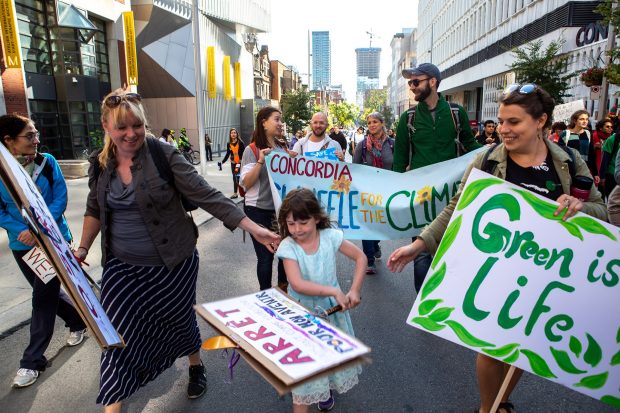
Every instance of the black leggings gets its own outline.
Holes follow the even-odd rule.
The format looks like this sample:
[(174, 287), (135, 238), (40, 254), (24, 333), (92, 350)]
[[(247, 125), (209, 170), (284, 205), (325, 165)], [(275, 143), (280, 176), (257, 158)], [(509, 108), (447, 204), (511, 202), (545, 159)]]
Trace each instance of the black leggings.
[(235, 173), (236, 164), (233, 162), (231, 162), (231, 169), (233, 181), (234, 192), (235, 194), (238, 192), (239, 180), (239, 172), (241, 171), (237, 171), (237, 173)]

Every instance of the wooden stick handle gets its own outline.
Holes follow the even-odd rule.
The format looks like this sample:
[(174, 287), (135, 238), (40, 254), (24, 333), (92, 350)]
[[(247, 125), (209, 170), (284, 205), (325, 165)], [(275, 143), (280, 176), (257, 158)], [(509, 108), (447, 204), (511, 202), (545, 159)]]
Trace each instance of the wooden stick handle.
[(497, 396), (490, 411), (492, 412), (496, 412), (501, 402), (509, 384), (515, 371), (515, 366), (511, 365), (508, 370), (499, 391)]
[(337, 305), (335, 306), (330, 308), (326, 310), (325, 311), (325, 315), (329, 316), (337, 312), (342, 310), (342, 306), (341, 305)]

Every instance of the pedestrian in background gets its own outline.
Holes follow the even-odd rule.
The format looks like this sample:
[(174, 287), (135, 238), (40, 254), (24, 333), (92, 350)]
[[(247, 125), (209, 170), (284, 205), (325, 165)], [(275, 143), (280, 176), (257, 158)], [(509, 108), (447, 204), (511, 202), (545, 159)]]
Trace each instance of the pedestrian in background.
[(347, 143), (346, 136), (343, 134), (338, 125), (337, 125), (332, 128), (334, 130), (330, 133), (329, 137), (339, 143), (343, 152), (346, 151), (347, 147)]
[(567, 125), (565, 123), (560, 121), (561, 122), (556, 122), (552, 124), (550, 134), (548, 138), (553, 142), (555, 143), (559, 143), (560, 141), (561, 136), (566, 129), (567, 129)]
[(205, 142), (206, 160), (209, 161), (213, 161), (212, 154), (212, 141), (208, 133), (205, 133)]
[(616, 132), (606, 139), (602, 147), (602, 154), (601, 165), (599, 171), (599, 175), (601, 178), (601, 182), (604, 187), (604, 196), (607, 200), (616, 186), (616, 181), (614, 177), (617, 172), (616, 165), (617, 154), (620, 153), (619, 149), (620, 147), (620, 136), (618, 132)]
[[(206, 372), (199, 355), (201, 340), (194, 309), (199, 261), (196, 246), (198, 231), (191, 216), (182, 208), (181, 195), (222, 221), (230, 229), (239, 227), (250, 232), (255, 239), (269, 247), (280, 239), (277, 235), (255, 224), (229, 199), (208, 184), (178, 151), (153, 139), (146, 129), (147, 122), (140, 95), (119, 89), (106, 96), (101, 107), (102, 125), (105, 132), (105, 143), (100, 153), (92, 155), (89, 173), (89, 191), (80, 245), (74, 254), (82, 261), (87, 255), (97, 234), (101, 233), (103, 274), (102, 279), (101, 303), (113, 326), (124, 339), (125, 347), (108, 349), (102, 353), (100, 367), (100, 390), (96, 402), (103, 404), (105, 413), (121, 412), (122, 401), (170, 367), (178, 357), (189, 356), (189, 379), (187, 394), (190, 399), (200, 397), (206, 390)], [(165, 158), (174, 180), (174, 186), (159, 174), (161, 158)]]
[[(602, 147), (605, 141), (611, 136), (613, 125), (611, 119), (607, 118), (598, 121), (596, 124), (595, 130), (592, 134), (592, 138), (590, 143), (588, 163), (591, 172), (595, 179), (595, 183), (598, 187), (600, 183), (601, 177), (599, 173), (602, 159)], [(600, 190), (604, 190), (601, 185)]]
[(485, 120), (484, 125), (483, 132), (477, 135), (476, 139), (481, 145), (498, 144), (501, 142), (499, 136), (496, 131), (496, 123), (492, 120)]
[(610, 223), (620, 228), (620, 155), (617, 155), (615, 162), (615, 173), (614, 178), (616, 185), (608, 197), (608, 203), (607, 205)]
[[(283, 240), (276, 254), (283, 261), (290, 284), (289, 292), (293, 299), (310, 309), (327, 309), (340, 304), (342, 310), (329, 316), (329, 322), (349, 334), (354, 336), (349, 310), (360, 304), (364, 272), (367, 263), (364, 253), (353, 243), (344, 239), (343, 231), (331, 228), (330, 218), (322, 208), (312, 191), (304, 188), (291, 190), (283, 201), (279, 211), (278, 224), (281, 236)], [(318, 410), (323, 411), (331, 410), (334, 405), (332, 390), (343, 393), (349, 390), (358, 383), (358, 377), (362, 369), (357, 365), (295, 387), (292, 391), (294, 413), (308, 412), (309, 404), (318, 403)], [(355, 261), (355, 268), (353, 278), (349, 292), (345, 295), (340, 287), (336, 274), (336, 261), (338, 252)]]
[(589, 125), (589, 113), (585, 110), (578, 110), (572, 114), (568, 128), (562, 135), (562, 139), (559, 143), (575, 149), (579, 152), (582, 158), (587, 162), (591, 136), (590, 131), (587, 129)]
[(159, 136), (159, 140), (160, 142), (169, 144), (168, 139), (169, 135), (170, 137), (171, 132), (169, 129), (165, 128), (166, 129), (163, 129), (160, 138)]
[[(368, 165), (376, 168), (390, 170), (392, 169), (394, 146), (394, 140), (388, 136), (384, 123), (384, 116), (378, 112), (373, 112), (368, 115), (366, 119), (368, 127), (368, 134), (357, 146), (353, 158), (353, 163)], [(366, 274), (376, 274), (377, 270), (374, 260), (381, 257), (381, 249), (378, 240), (362, 240), (363, 251), (367, 258), (367, 265)]]
[[(55, 277), (45, 283), (39, 277), (26, 263), (22, 258), (33, 248), (37, 246), (36, 238), (32, 234), (4, 184), (0, 181), (0, 226), (7, 231), (10, 249), (18, 266), (32, 289), (32, 313), (29, 342), (20, 361), (20, 366), (11, 386), (18, 388), (32, 385), (49, 364), (44, 354), (53, 335), (55, 320), (57, 315), (64, 321), (70, 332), (66, 342), (68, 346), (75, 346), (83, 341), (86, 327), (78, 312), (73, 306), (70, 299), (60, 288), (59, 278)], [(0, 140), (32, 178), (65, 240), (70, 243), (72, 239), (64, 213), (67, 206), (67, 186), (57, 161), (51, 154), (38, 153), (39, 134), (30, 118), (14, 115), (0, 116)]]
[[(499, 123), (499, 132), (503, 138), (503, 143), (478, 155), (465, 171), (458, 193), (453, 197), (449, 204), (412, 244), (399, 248), (391, 254), (387, 264), (392, 271), (399, 272), (422, 251), (436, 252), (438, 245), (442, 238), (470, 173), (473, 168), (484, 169), (483, 158), (496, 164), (491, 174), (559, 203), (554, 215), (564, 214), (563, 221), (580, 211), (602, 220), (607, 220), (606, 208), (596, 187), (593, 184), (586, 202), (569, 195), (572, 180), (567, 163), (572, 161), (568, 154), (561, 148), (544, 138), (544, 131), (550, 124), (555, 102), (548, 93), (534, 84), (508, 86), (500, 99), (498, 115)], [(479, 412), (485, 413), (489, 412), (510, 365), (478, 352), (476, 366), (481, 402)], [(510, 395), (522, 374), (522, 370), (516, 369), (500, 404), (498, 412), (514, 412), (514, 406), (509, 401)], [(586, 162), (575, 154), (576, 176), (590, 176)], [(551, 191), (547, 189), (546, 182), (554, 183), (555, 190)]]
[[(441, 74), (438, 68), (430, 63), (423, 63), (413, 69), (403, 69), (402, 74), (407, 79), (410, 89), (415, 98), (419, 102), (417, 106), (406, 111), (400, 117), (397, 129), (397, 136), (395, 144), (393, 170), (397, 172), (404, 172), (455, 158), (461, 154), (464, 149), (469, 151), (482, 147), (475, 139), (469, 124), (469, 120), (466, 111), (461, 106), (453, 104), (447, 102), (442, 94), (437, 92), (441, 79)], [(431, 260), (430, 254), (425, 251), (416, 256), (414, 267), (414, 282), (416, 291), (419, 291), (430, 266)]]
[[(288, 149), (281, 139), (283, 131), (282, 114), (278, 109), (267, 105), (256, 114), (256, 128), (253, 133), (252, 142), (245, 149), (242, 156), (241, 164), (240, 185), (244, 187), (245, 193), (244, 211), (253, 221), (266, 228), (272, 228), (276, 222), (276, 213), (271, 191), (267, 169), (265, 165), (265, 158), (271, 151), (287, 153)], [(260, 290), (270, 289), (272, 285), (272, 269), (274, 257), (274, 251), (266, 247), (258, 240), (252, 237), (252, 241), (257, 259), (257, 275)], [(277, 270), (278, 274), (278, 286), (285, 291), (288, 284), (282, 261), (278, 260)]]
[(227, 145), (226, 153), (222, 163), (225, 163), (229, 158), (230, 160), (234, 191), (231, 197), (233, 199), (238, 198), (238, 192), (239, 178), (241, 166), (241, 157), (245, 149), (245, 145), (240, 138), (238, 132), (234, 127), (229, 130), (229, 141)]
[(289, 149), (292, 150), (294, 146), (297, 142), (299, 140), (303, 137), (303, 131), (299, 130), (298, 130), (292, 138), (288, 146)]

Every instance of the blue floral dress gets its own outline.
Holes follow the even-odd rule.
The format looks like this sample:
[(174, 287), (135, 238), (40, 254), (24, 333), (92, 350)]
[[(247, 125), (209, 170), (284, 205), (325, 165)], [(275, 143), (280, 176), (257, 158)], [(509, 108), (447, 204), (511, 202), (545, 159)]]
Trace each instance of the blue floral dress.
[[(340, 288), (336, 275), (336, 257), (343, 240), (343, 232), (332, 228), (319, 231), (320, 238), (318, 250), (312, 254), (308, 254), (290, 237), (285, 238), (281, 243), (276, 253), (277, 258), (297, 260), (304, 279), (318, 284)], [(358, 376), (361, 372), (361, 367), (348, 368), (301, 385), (293, 389), (293, 402), (299, 405), (303, 404), (307, 405), (325, 401), (330, 397), (330, 389), (343, 393), (349, 390), (358, 383)], [(308, 309), (313, 312), (318, 306), (325, 310), (338, 304), (334, 297), (310, 296), (298, 293), (289, 285), (288, 291), (290, 295)], [(349, 312), (336, 312), (328, 318), (329, 322), (353, 337), (354, 333)]]

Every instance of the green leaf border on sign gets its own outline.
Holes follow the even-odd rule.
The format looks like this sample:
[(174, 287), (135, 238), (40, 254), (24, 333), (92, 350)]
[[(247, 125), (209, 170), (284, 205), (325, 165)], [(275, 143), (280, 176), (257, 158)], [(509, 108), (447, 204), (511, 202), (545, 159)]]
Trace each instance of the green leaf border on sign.
[[(557, 377), (545, 359), (532, 350), (522, 349), (518, 343), (511, 343), (498, 347), (471, 334), (461, 323), (449, 319), (454, 307), (435, 308), (443, 299), (426, 299), (430, 294), (435, 291), (444, 280), (447, 272), (447, 264), (443, 261), (438, 270), (427, 279), (420, 292), (421, 303), (418, 308), (421, 317), (413, 317), (410, 321), (431, 332), (443, 330), (447, 325), (465, 346), (480, 348), (481, 352), (510, 364), (516, 363), (522, 353), (527, 358), (532, 371), (539, 376), (550, 379)], [(603, 235), (615, 241), (619, 239), (591, 217), (578, 216), (566, 221), (562, 220), (563, 214), (555, 216), (557, 205), (543, 201), (527, 191), (513, 188), (538, 214), (544, 218), (558, 222), (572, 235), (581, 240), (584, 239), (580, 229), (593, 234)], [(567, 351), (550, 347), (550, 351), (557, 366), (566, 373), (583, 376), (573, 386), (591, 389), (601, 389), (606, 383), (609, 375), (608, 371), (593, 374), (576, 366)], [(602, 361), (602, 350), (599, 344), (590, 334), (586, 333), (587, 348), (584, 353), (582, 342), (576, 336), (570, 336), (568, 346), (571, 352), (579, 359), (583, 356), (583, 361), (594, 368)], [(462, 215), (458, 215), (447, 228), (431, 266), (433, 270), (441, 261), (457, 237), (462, 221)], [(504, 181), (490, 178), (476, 181), (465, 189), (457, 206), (457, 210), (464, 210), (484, 189)], [(599, 400), (616, 407), (620, 407), (620, 398), (613, 395), (605, 395)], [(620, 365), (620, 350), (610, 358), (610, 366)], [(616, 335), (616, 341), (620, 345), (620, 326)]]

